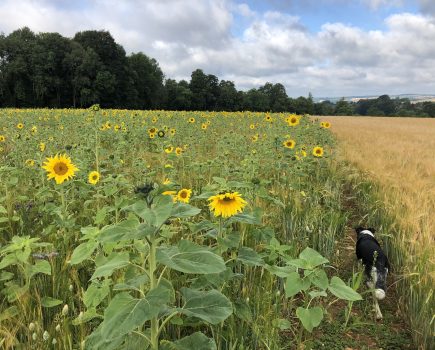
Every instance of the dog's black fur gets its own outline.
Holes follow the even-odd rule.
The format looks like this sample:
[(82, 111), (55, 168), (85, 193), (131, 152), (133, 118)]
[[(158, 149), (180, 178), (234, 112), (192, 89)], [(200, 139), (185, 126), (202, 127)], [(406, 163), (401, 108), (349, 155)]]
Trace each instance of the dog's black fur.
[(374, 235), (376, 229), (370, 228), (359, 227), (355, 229), (357, 235), (356, 252), (357, 258), (362, 260), (362, 262), (365, 267), (365, 272), (368, 279), (368, 284), (372, 284), (376, 290), (376, 299), (382, 299), (385, 297), (386, 287), (386, 280), (388, 271), (390, 267), (388, 259), (377, 240), (369, 234), (368, 235), (367, 231)]

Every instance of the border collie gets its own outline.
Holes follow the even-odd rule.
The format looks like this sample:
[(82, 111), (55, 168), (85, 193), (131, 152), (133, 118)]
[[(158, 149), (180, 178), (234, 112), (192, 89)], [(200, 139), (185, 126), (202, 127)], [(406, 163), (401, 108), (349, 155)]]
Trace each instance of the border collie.
[(376, 315), (376, 319), (382, 319), (382, 314), (379, 307), (378, 300), (384, 299), (386, 294), (386, 282), (388, 271), (390, 267), (388, 259), (382, 250), (379, 243), (374, 236), (375, 230), (376, 229), (370, 228), (359, 227), (355, 229), (357, 235), (356, 250), (357, 259), (361, 260), (365, 268), (365, 273), (367, 277), (367, 286), (372, 289), (374, 288), (374, 300)]

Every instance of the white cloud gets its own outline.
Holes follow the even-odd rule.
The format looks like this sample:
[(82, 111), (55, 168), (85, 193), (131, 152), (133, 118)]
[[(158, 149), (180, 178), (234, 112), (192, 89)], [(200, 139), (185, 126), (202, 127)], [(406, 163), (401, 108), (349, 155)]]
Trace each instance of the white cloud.
[[(34, 31), (55, 31), (70, 37), (78, 31), (90, 29), (108, 29), (117, 41), (129, 52), (142, 51), (157, 60), (168, 78), (189, 79), (192, 71), (200, 67), (207, 73), (217, 75), (220, 79), (233, 80), (239, 89), (256, 87), (268, 81), (283, 83), (291, 96), (306, 95), (311, 91), (315, 95), (341, 96), (353, 94), (435, 92), (435, 26), (435, 20), (432, 16), (406, 13), (396, 14), (386, 18), (384, 30), (369, 31), (341, 23), (326, 23), (316, 32), (310, 32), (304, 25), (303, 19), (277, 11), (259, 12), (245, 3), (239, 4), (229, 0), (193, 0), (189, 1), (169, 0), (124, 0), (83, 0), (72, 3), (66, 0), (2, 0), (0, 4), (0, 31), (7, 33), (26, 25)], [(232, 33), (235, 16), (242, 16), (246, 22), (244, 29), (236, 35)], [(392, 5), (398, 1), (370, 1), (371, 6)], [(433, 2), (426, 0), (419, 0), (428, 12)]]

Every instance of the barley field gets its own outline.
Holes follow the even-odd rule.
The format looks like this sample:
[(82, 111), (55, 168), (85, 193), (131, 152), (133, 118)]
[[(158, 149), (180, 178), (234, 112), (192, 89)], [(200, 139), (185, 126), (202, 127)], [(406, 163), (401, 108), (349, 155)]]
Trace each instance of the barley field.
[[(408, 310), (404, 314), (409, 316), (417, 340), (434, 338), (434, 326), (435, 304), (433, 295), (435, 282), (435, 244), (434, 240), (435, 216), (435, 119), (368, 117), (364, 118), (350, 117), (331, 117), (325, 119), (332, 123), (332, 130), (339, 142), (340, 157), (351, 163), (357, 167), (365, 181), (373, 182), (373, 197), (366, 198), (367, 209), (363, 214), (379, 225), (389, 248), (389, 254), (393, 259), (396, 272), (400, 274), (400, 283), (403, 305)], [(382, 217), (382, 213), (388, 217)]]

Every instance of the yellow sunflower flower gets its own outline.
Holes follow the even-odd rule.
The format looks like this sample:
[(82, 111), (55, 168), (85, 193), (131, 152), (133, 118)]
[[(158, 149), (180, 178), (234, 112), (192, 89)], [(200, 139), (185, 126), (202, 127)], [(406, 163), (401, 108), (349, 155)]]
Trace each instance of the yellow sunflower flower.
[(190, 119), (189, 117), (189, 123), (195, 123), (195, 118), (191, 117)]
[(177, 199), (179, 202), (188, 203), (189, 203), (190, 198), (192, 191), (191, 189), (181, 189), (177, 194)]
[(290, 139), (287, 140), (283, 142), (284, 147), (291, 149), (293, 149), (295, 146), (296, 142), (294, 140)]
[(323, 128), (330, 128), (331, 125), (330, 122), (322, 122), (321, 125)]
[(100, 173), (97, 171), (93, 171), (89, 173), (88, 178), (88, 182), (93, 185), (97, 184), (99, 182), (100, 178)]
[(322, 157), (324, 153), (324, 152), (323, 148), (319, 146), (317, 146), (313, 148), (312, 154), (316, 157)]
[(300, 118), (296, 115), (291, 115), (286, 119), (286, 123), (287, 122), (289, 126), (295, 126), (299, 124), (300, 120)]
[(232, 216), (242, 211), (246, 205), (246, 201), (242, 199), (241, 195), (237, 192), (227, 192), (225, 193), (216, 195), (208, 198), (210, 211), (214, 211), (213, 212), (215, 216), (222, 216), (223, 218), (227, 218)]
[(33, 167), (35, 165), (35, 161), (32, 159), (27, 159), (25, 162), (25, 164), (29, 167)]
[(39, 144), (39, 148), (41, 152), (45, 152), (44, 151), (46, 147), (46, 144), (42, 142)]
[(15, 126), (19, 129), (23, 129), (24, 128), (24, 124), (23, 123), (19, 123)]
[(183, 150), (181, 147), (177, 147), (175, 150), (176, 155), (179, 156), (182, 154)]
[(171, 130), (170, 128), (170, 132), (171, 136), (174, 136), (176, 133), (176, 129), (172, 128)]
[(169, 154), (173, 152), (174, 148), (173, 146), (168, 146), (170, 147), (165, 148), (165, 153)]
[(168, 195), (172, 197), (173, 202), (176, 202), (177, 200), (177, 192), (172, 190), (168, 190), (170, 191), (166, 191), (162, 192), (162, 195)]
[(166, 178), (163, 182), (164, 185), (168, 185), (172, 183), (169, 178)]
[(202, 123), (201, 128), (202, 130), (206, 130), (208, 126), (208, 124), (206, 123)]
[(47, 158), (42, 167), (44, 169), (48, 172), (47, 176), (49, 180), (54, 178), (57, 184), (61, 184), (65, 181), (70, 179), (75, 176), (75, 172), (79, 170), (71, 161), (71, 160), (66, 154), (62, 155), (55, 155), (57, 156)]
[(0, 142), (5, 142), (6, 138), (4, 135), (0, 135)]

